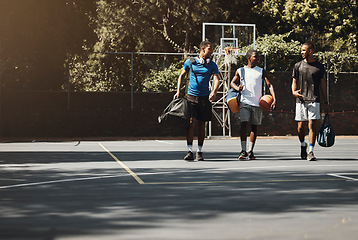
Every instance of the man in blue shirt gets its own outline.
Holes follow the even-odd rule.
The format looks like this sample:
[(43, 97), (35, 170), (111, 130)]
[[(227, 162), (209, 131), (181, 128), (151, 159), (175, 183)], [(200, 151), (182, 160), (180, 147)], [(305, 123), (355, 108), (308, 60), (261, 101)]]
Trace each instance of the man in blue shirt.
[[(206, 41), (200, 42), (200, 52), (198, 57), (190, 58), (185, 61), (183, 69), (178, 79), (177, 91), (173, 98), (179, 98), (181, 86), (186, 74), (190, 73), (188, 89), (185, 97), (188, 100), (191, 112), (191, 118), (190, 123), (186, 130), (186, 136), (188, 151), (184, 159), (185, 161), (194, 161), (193, 148), (194, 129), (196, 121), (198, 126), (198, 149), (196, 153), (196, 158), (199, 162), (204, 160), (202, 151), (205, 135), (205, 122), (210, 121), (212, 114), (212, 106), (211, 102), (215, 100), (217, 91), (219, 87), (219, 72), (217, 64), (213, 62), (210, 58), (213, 52), (213, 47), (211, 43)], [(210, 79), (213, 74), (213, 88), (210, 92), (209, 85)]]

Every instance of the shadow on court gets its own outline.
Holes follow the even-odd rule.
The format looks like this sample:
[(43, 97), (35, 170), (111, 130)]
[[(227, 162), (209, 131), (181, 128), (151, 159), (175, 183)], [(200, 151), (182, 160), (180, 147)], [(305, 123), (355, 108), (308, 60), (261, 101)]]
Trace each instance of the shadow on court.
[[(148, 184), (138, 184), (124, 169), (111, 164), (118, 164), (105, 152), (0, 152), (0, 186), (10, 186), (0, 189), (1, 198), (0, 239), (55, 239), (68, 237), (72, 239), (77, 237), (101, 239), (105, 236), (114, 234), (119, 238), (125, 233), (148, 229), (163, 229), (172, 223), (208, 223), (207, 227), (212, 227), (212, 221), (226, 214), (237, 214), (234, 220), (240, 223), (254, 214), (268, 216), (289, 213), (293, 216), (297, 214), (322, 212), (326, 208), (333, 208), (343, 206), (347, 209), (356, 207), (358, 198), (357, 182), (343, 180), (327, 176), (309, 168), (302, 170), (272, 169), (248, 170), (229, 168), (224, 170), (212, 167), (202, 168), (206, 163), (222, 161), (225, 168), (225, 162), (235, 162), (236, 154), (225, 152), (207, 152), (207, 162), (182, 164), (182, 160), (176, 167), (161, 167), (161, 160), (180, 160), (183, 152), (176, 151), (136, 152), (112, 152), (128, 164), (140, 161), (149, 161), (155, 164), (156, 168), (136, 167), (132, 169)], [(262, 154), (259, 158), (267, 160), (299, 160), (295, 159)], [(182, 239), (173, 237), (177, 232), (170, 227), (165, 239)], [(207, 239), (226, 239), (222, 232), (216, 236), (201, 235)], [(19, 186), (22, 184), (35, 182), (44, 184)], [(232, 226), (232, 219), (226, 219), (228, 228)], [(340, 157), (331, 161), (343, 161)], [(358, 174), (358, 170), (354, 169), (350, 172)], [(280, 219), (283, 223), (288, 224), (285, 219)], [(58, 181), (65, 179), (74, 179), (67, 181)], [(89, 179), (95, 175), (99, 178)], [(225, 231), (225, 226), (219, 229)], [(349, 161), (357, 159), (343, 159)], [(150, 235), (146, 239), (152, 239)], [(135, 237), (129, 239), (140, 239)]]

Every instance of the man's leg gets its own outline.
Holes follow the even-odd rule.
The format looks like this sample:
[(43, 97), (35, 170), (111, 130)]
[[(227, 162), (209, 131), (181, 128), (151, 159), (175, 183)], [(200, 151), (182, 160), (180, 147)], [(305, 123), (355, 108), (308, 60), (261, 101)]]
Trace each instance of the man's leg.
[(197, 160), (200, 161), (204, 161), (204, 159), (202, 155), (202, 150), (204, 142), (205, 136), (205, 122), (200, 120), (197, 121), (198, 125), (198, 150), (196, 156)]
[(313, 153), (314, 149), (314, 147), (316, 139), (316, 121), (318, 120), (309, 120), (308, 126), (309, 132), (309, 148), (308, 152), (309, 152), (308, 156), (308, 160), (311, 161), (317, 160), (316, 159)]
[(249, 148), (249, 158), (252, 160), (256, 159), (255, 158), (254, 153), (253, 155), (253, 151), (257, 137), (257, 125), (251, 125), (250, 139)]
[(197, 122), (198, 124), (198, 147), (199, 145), (198, 151), (201, 152), (202, 152), (202, 149), (205, 137), (205, 122), (203, 121), (198, 120)]
[(184, 158), (184, 160), (190, 161), (194, 160), (193, 151), (192, 149), (193, 145), (194, 131), (196, 119), (195, 118), (191, 118), (190, 121), (190, 123), (186, 130), (186, 137), (188, 149), (188, 152)]
[(307, 122), (305, 121), (299, 121), (298, 124), (298, 128), (297, 128), (299, 140), (301, 144), (301, 158), (303, 159), (307, 159), (307, 144), (305, 143), (306, 127)]
[(244, 121), (246, 122), (241, 122), (240, 135), (241, 144), (242, 150), (240, 153), (239, 160), (244, 159), (246, 159), (247, 155), (247, 151), (246, 147), (247, 143), (247, 128), (249, 124), (249, 122)]

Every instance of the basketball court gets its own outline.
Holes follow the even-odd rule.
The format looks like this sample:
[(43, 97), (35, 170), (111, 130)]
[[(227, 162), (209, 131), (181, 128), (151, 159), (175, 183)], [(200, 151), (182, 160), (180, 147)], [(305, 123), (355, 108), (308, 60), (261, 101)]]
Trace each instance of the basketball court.
[(358, 159), (357, 155), (358, 137), (337, 137), (335, 145), (330, 148), (315, 147), (317, 163), (299, 159), (299, 144), (296, 137), (266, 138), (258, 138), (255, 149), (256, 161), (238, 161), (237, 156), (240, 150), (238, 138), (208, 139), (204, 145), (204, 162), (186, 162), (182, 159), (186, 152), (185, 140), (146, 140), (126, 141), (44, 142), (0, 143), (0, 192), (1, 196), (0, 239), (7, 239), (280, 239), (355, 239), (358, 233)]

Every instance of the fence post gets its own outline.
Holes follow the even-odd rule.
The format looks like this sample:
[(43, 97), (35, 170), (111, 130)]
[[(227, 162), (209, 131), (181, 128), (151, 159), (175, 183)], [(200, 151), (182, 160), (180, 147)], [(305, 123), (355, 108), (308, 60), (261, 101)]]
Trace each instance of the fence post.
[(71, 80), (70, 66), (68, 66), (68, 75), (67, 90), (67, 109), (69, 112), (70, 108), (70, 78)]
[[(264, 70), (267, 71), (267, 54), (265, 54), (264, 57)], [(264, 94), (263, 95), (267, 94), (266, 93), (266, 81), (262, 81), (264, 82), (263, 85), (263, 92)]]
[(2, 85), (0, 82), (0, 138), (2, 135), (2, 115), (3, 117), (2, 112)]
[(330, 103), (329, 90), (329, 86), (330, 88), (329, 83), (330, 85), (329, 80), (329, 67), (330, 69), (329, 60), (327, 63), (327, 75), (326, 80), (327, 90), (326, 88), (327, 94), (327, 100), (328, 104)]
[(132, 51), (131, 56), (131, 110), (133, 110), (133, 105), (134, 107), (133, 100), (134, 102), (133, 95), (133, 90), (134, 74), (134, 68), (133, 70), (134, 64), (133, 65), (134, 58), (134, 54)]

